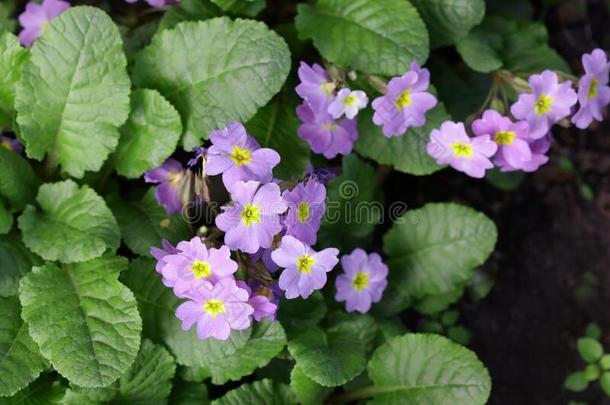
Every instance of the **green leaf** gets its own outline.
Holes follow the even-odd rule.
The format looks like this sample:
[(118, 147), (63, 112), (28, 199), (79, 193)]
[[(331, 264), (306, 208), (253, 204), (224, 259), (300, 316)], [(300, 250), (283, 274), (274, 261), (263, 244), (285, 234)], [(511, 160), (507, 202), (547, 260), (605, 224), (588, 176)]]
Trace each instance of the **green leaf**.
[(599, 341), (589, 337), (584, 337), (577, 340), (577, 347), (582, 359), (589, 363), (593, 363), (600, 359), (603, 354), (603, 348)]
[(281, 162), (274, 170), (274, 175), (278, 178), (287, 180), (301, 178), (305, 173), (310, 159), (310, 149), (306, 142), (299, 138), (297, 134), (300, 123), (295, 112), (298, 100), (294, 92), (283, 91), (279, 94), (266, 106), (260, 109), (257, 113), (246, 125), (248, 131), (262, 146), (276, 150), (281, 155)]
[(602, 389), (607, 396), (610, 396), (610, 372), (604, 372), (600, 378), (600, 385)]
[(305, 405), (314, 405), (323, 403), (325, 398), (329, 391), (329, 389), (320, 385), (305, 375), (299, 366), (295, 365), (292, 370), (290, 377), (290, 386), (300, 404)]
[(141, 320), (138, 314), (136, 301), (131, 291), (117, 280), (118, 275), (127, 265), (127, 259), (110, 255), (88, 261), (61, 267), (50, 263), (42, 267), (36, 267), (22, 279), (19, 290), (22, 307), (22, 316), (27, 323), (33, 340), (38, 344), (44, 357), (48, 359), (55, 369), (74, 384), (83, 387), (104, 387), (116, 380), (131, 366), (137, 354), (140, 342)]
[(148, 256), (152, 246), (160, 246), (163, 238), (174, 244), (182, 240), (188, 239), (190, 231), (188, 225), (181, 215), (172, 215), (168, 217), (167, 213), (156, 201), (154, 188), (150, 188), (144, 196), (141, 201), (123, 201), (116, 195), (108, 199), (108, 204), (115, 216), (119, 225), (123, 239), (130, 250), (139, 255)]
[[(465, 288), (463, 283), (454, 289), (437, 294), (427, 295), (415, 302), (414, 306), (417, 311), (423, 314), (430, 315), (434, 315), (446, 309), (461, 298), (464, 293)], [(400, 275), (398, 275), (397, 279), (400, 279)]]
[(442, 123), (450, 118), (442, 103), (427, 114), (426, 124), (419, 128), (411, 128), (402, 136), (389, 138), (384, 135), (381, 127), (375, 125), (372, 121), (373, 110), (366, 110), (362, 112), (363, 116), (359, 121), (359, 137), (355, 145), (356, 152), (381, 164), (389, 165), (398, 171), (415, 175), (427, 175), (435, 172), (443, 168), (434, 161), (426, 152), (426, 147), (429, 140), (429, 135), (432, 130), (439, 127)]
[(166, 349), (147, 340), (144, 340), (134, 363), (128, 371), (117, 381), (109, 387), (88, 389), (75, 388), (67, 391), (64, 400), (65, 405), (72, 405), (106, 403), (131, 405), (138, 404), (142, 405), (153, 404), (166, 404), (172, 388), (172, 382), (176, 369), (175, 361)]
[(424, 334), (407, 334), (401, 337), (393, 338), (376, 350), (368, 364), (368, 373), (375, 386), (370, 390), (375, 399), (369, 403), (390, 404), (421, 404), (438, 405), (442, 404), (465, 405), (485, 404), (490, 395), (491, 383), (488, 371), (473, 352), (441, 336)]
[(121, 136), (114, 158), (115, 166), (118, 173), (128, 178), (136, 178), (142, 175), (145, 171), (159, 166), (174, 152), (182, 131), (182, 127), (179, 114), (171, 104), (156, 90), (138, 89), (133, 92), (131, 98), (131, 112), (127, 121), (120, 130)]
[(315, 291), (307, 300), (299, 299), (284, 299), (280, 302), (278, 312), (278, 319), (290, 337), (295, 332), (315, 326), (323, 319), (327, 312), (327, 307), (321, 292)]
[(245, 404), (268, 405), (283, 405), (296, 403), (294, 396), (287, 385), (275, 382), (268, 379), (264, 379), (248, 384), (244, 384), (239, 387), (228, 392), (224, 396), (219, 399), (212, 401), (212, 405), (241, 405)]
[(208, 396), (207, 386), (203, 383), (186, 382), (178, 380), (174, 385), (169, 403), (173, 405), (209, 405), (210, 403)]
[(163, 319), (170, 319), (174, 316), (175, 310), (179, 303), (178, 298), (173, 294), (172, 289), (166, 287), (162, 284), (161, 277), (155, 270), (155, 260), (143, 257), (139, 257), (131, 262), (127, 271), (121, 274), (121, 281), (133, 292), (137, 299), (138, 307), (143, 323), (143, 335), (158, 343), (162, 342), (159, 330), (159, 326)]
[(44, 376), (10, 397), (0, 397), (0, 405), (48, 405), (61, 404), (64, 396), (65, 389), (59, 381), (52, 381), (48, 376)]
[(503, 45), (502, 38), (498, 33), (479, 27), (476, 27), (463, 39), (456, 44), (456, 49), (466, 64), (475, 71), (483, 73), (488, 73), (499, 69), (503, 66), (502, 55), (502, 49)]
[(221, 16), (222, 12), (218, 6), (207, 0), (181, 0), (180, 3), (169, 8), (164, 14), (159, 24), (158, 30), (170, 29), (175, 27), (178, 23), (186, 21), (195, 21), (206, 20), (215, 17)]
[(100, 169), (105, 159), (116, 147), (119, 137), (118, 127), (124, 123), (129, 113), (129, 95), (131, 84), (126, 71), (126, 60), (119, 31), (108, 15), (98, 8), (80, 6), (71, 8), (50, 22), (44, 33), (35, 43), (31, 50), (31, 57), (24, 65), (22, 77), (17, 86), (16, 108), (18, 113), (17, 118), (29, 157), (40, 160), (47, 154), (52, 162), (57, 162), (70, 176), (81, 178), (86, 170), (96, 171)]
[(27, 326), (20, 317), (21, 307), (17, 297), (0, 298), (0, 396), (9, 396), (13, 395), (36, 379), (46, 366), (44, 359), (40, 354), (39, 348), (29, 335)]
[(18, 38), (10, 32), (4, 32), (0, 31), (0, 128), (8, 128), (12, 127), (15, 103), (15, 90), (16, 84), (20, 77), (23, 64), (28, 59), (28, 51), (20, 45)]
[(603, 370), (610, 370), (610, 354), (604, 354), (600, 360), (600, 362), (599, 363)]
[(46, 260), (58, 260), (62, 262), (76, 262), (88, 260), (100, 256), (108, 249), (115, 250), (120, 244), (120, 233), (116, 220), (102, 198), (86, 185), (79, 188), (77, 184), (71, 180), (66, 180), (61, 182), (44, 184), (40, 187), (36, 200), (42, 211), (37, 210), (29, 204), (18, 220), (19, 227), (23, 233), (23, 239), (26, 246)]
[(524, 172), (519, 171), (507, 172), (501, 172), (499, 169), (495, 168), (494, 169), (487, 171), (485, 177), (486, 180), (495, 187), (501, 190), (506, 191), (513, 191), (517, 189), (521, 184), (524, 180), (525, 176)]
[(471, 29), (482, 21), (485, 14), (485, 4), (484, 0), (411, 0), (421, 15), (427, 26), (430, 36), (431, 48), (437, 48), (443, 46), (454, 44), (467, 36)]
[(227, 12), (236, 15), (240, 15), (253, 18), (259, 14), (266, 6), (266, 0), (210, 0), (217, 5), (222, 9)]
[(394, 281), (399, 289), (408, 294), (418, 297), (443, 293), (454, 289), (471, 279), (474, 268), (484, 263), (493, 250), (497, 239), (497, 231), (494, 223), (483, 214), (466, 207), (450, 203), (430, 203), (420, 209), (408, 211), (395, 221), (394, 225), (384, 236), (384, 250), (388, 257), (388, 264)]
[(0, 30), (11, 32), (15, 31), (17, 26), (17, 22), (15, 18), (13, 18), (14, 13), (15, 9), (15, 4), (14, 0), (4, 1), (4, 2), (0, 3)]
[(0, 197), (3, 197), (10, 207), (15, 211), (21, 211), (28, 203), (32, 202), (34, 198), (39, 185), (39, 180), (33, 170), (29, 162), (17, 153), (4, 149), (6, 148), (0, 147)]
[(316, 327), (309, 328), (298, 333), (287, 343), (290, 354), (294, 357), (297, 365), (305, 375), (321, 385), (327, 387), (332, 387), (344, 384), (352, 379), (362, 372), (366, 365), (365, 352), (365, 344), (355, 336), (357, 331), (350, 322), (342, 322), (324, 331)]
[(312, 39), (315, 46), (324, 58), (342, 67), (349, 67), (369, 73), (388, 75), (400, 75), (407, 71), (414, 60), (422, 64), (426, 61), (429, 52), (428, 39), (426, 28), (417, 11), (408, 1), (400, 0), (320, 0), (314, 4), (299, 4), (296, 25), (301, 39)]
[(342, 175), (335, 178), (327, 185), (327, 210), (318, 234), (318, 242), (321, 247), (333, 246), (342, 251), (350, 251), (357, 247), (364, 247), (370, 243), (370, 237), (375, 227), (380, 221), (383, 211), (383, 205), (378, 199), (376, 193), (375, 173), (373, 167), (354, 154), (343, 157), (342, 166)]
[(7, 234), (11, 230), (13, 222), (13, 216), (11, 212), (4, 205), (0, 199), (0, 234)]
[(576, 392), (580, 392), (586, 389), (589, 383), (585, 377), (585, 373), (583, 371), (579, 371), (571, 374), (567, 377), (564, 383), (564, 387), (568, 390)]
[(20, 279), (31, 270), (33, 265), (42, 265), (42, 260), (29, 251), (18, 238), (11, 236), (5, 236), (0, 239), (0, 270), (0, 297), (8, 297), (14, 295), (18, 289)]
[(584, 371), (584, 375), (587, 381), (591, 382), (597, 380), (600, 376), (601, 371), (600, 367), (596, 364), (588, 364), (585, 369)]
[(180, 321), (176, 319), (174, 314), (167, 314), (161, 321), (161, 328), (165, 342), (176, 357), (178, 364), (205, 368), (212, 379), (213, 384), (221, 385), (231, 380), (235, 381), (253, 372), (256, 368), (264, 366), (283, 349), (286, 343), (286, 336), (282, 327), (279, 323), (266, 320), (256, 323), (252, 327), (242, 331), (232, 331), (228, 340), (222, 341), (213, 339), (199, 340), (194, 328), (187, 332), (181, 330)]
[(158, 89), (181, 113), (184, 129), (183, 145), (188, 150), (199, 145), (203, 136), (206, 140), (210, 131), (225, 126), (231, 121), (246, 122), (281, 89), (290, 69), (290, 54), (285, 41), (263, 23), (249, 20), (233, 20), (223, 17), (200, 22), (182, 22), (172, 30), (161, 31), (153, 39), (152, 44), (139, 53), (134, 70), (134, 79), (138, 86)]

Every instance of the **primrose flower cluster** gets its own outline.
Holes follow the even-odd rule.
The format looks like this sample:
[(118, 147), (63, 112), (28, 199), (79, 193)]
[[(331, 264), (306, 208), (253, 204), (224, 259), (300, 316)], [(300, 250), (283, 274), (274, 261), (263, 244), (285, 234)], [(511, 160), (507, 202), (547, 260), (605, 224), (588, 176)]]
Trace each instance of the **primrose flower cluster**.
[[(280, 299), (308, 298), (313, 292), (324, 287), (327, 282), (327, 275), (339, 262), (339, 251), (335, 248), (327, 248), (317, 251), (312, 247), (317, 241), (317, 235), (326, 207), (326, 189), (323, 181), (330, 176), (323, 171), (313, 171), (303, 180), (296, 183), (284, 182), (273, 178), (273, 169), (280, 161), (280, 155), (272, 149), (262, 148), (240, 123), (235, 122), (210, 133), (211, 146), (196, 148), (194, 158), (189, 162), (190, 166), (202, 165), (202, 172), (207, 176), (220, 176), (231, 201), (222, 207), (215, 219), (215, 225), (224, 235), (224, 242), (197, 237), (179, 243), (174, 247), (165, 240), (161, 248), (152, 248), (151, 253), (157, 260), (156, 270), (161, 274), (164, 285), (173, 289), (174, 294), (185, 301), (178, 308), (176, 313), (185, 331), (195, 326), (199, 338), (227, 339), (232, 330), (242, 330), (265, 318), (275, 319)], [(341, 259), (345, 273), (337, 278), (337, 300), (346, 302), (347, 311), (367, 312), (373, 303), (379, 301), (386, 286), (387, 268), (376, 254), (367, 255), (362, 249), (357, 250)], [(145, 173), (145, 181), (159, 184), (156, 189), (157, 200), (170, 214), (182, 211), (184, 203), (180, 195), (181, 184), (191, 173), (177, 161), (169, 159), (161, 166)], [(237, 260), (230, 257), (233, 250)], [(238, 273), (239, 268), (246, 270)]]
[(573, 89), (570, 81), (560, 82), (557, 74), (549, 70), (533, 75), (529, 78), (530, 92), (521, 94), (510, 109), (514, 120), (491, 109), (484, 112), (481, 117), (471, 124), (472, 138), (468, 135), (464, 124), (448, 121), (442, 124), (440, 128), (432, 131), (426, 152), (440, 164), (448, 164), (457, 170), (476, 178), (484, 177), (485, 171), (496, 166), (503, 172), (521, 170), (525, 172), (535, 171), (549, 160), (547, 154), (551, 145), (551, 127), (575, 112), (570, 121), (577, 127), (582, 129), (586, 128), (594, 121), (601, 121), (603, 117), (603, 110), (610, 102), (610, 87), (608, 86), (610, 67), (606, 54), (600, 49), (595, 49), (592, 53), (583, 55), (582, 60), (585, 72), (578, 85), (578, 93)]

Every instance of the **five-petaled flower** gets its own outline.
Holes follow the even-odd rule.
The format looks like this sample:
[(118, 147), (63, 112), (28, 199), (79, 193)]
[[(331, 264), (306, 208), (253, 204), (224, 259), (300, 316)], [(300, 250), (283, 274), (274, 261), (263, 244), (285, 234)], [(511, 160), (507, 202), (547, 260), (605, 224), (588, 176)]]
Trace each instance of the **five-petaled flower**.
[(297, 93), (303, 100), (307, 102), (315, 113), (325, 112), (335, 96), (336, 85), (326, 70), (316, 63), (310, 66), (303, 62), (301, 62), (297, 73), (301, 82), (295, 89)]
[(582, 57), (582, 63), (586, 74), (580, 79), (579, 84), (578, 93), (579, 109), (572, 118), (572, 122), (579, 128), (583, 129), (588, 127), (593, 120), (602, 121), (603, 117), (603, 110), (610, 102), (610, 87), (608, 86), (610, 70), (610, 64), (604, 51), (600, 49), (594, 49), (591, 54), (584, 54)]
[(387, 284), (388, 267), (382, 261), (380, 256), (375, 253), (367, 254), (363, 249), (357, 248), (351, 254), (342, 256), (341, 263), (344, 272), (337, 277), (335, 284), (336, 292), (335, 299), (340, 302), (346, 301), (346, 310), (349, 312), (357, 311), (363, 313), (367, 313), (372, 304), (380, 301)]
[(155, 191), (156, 199), (159, 205), (163, 206), (168, 214), (172, 214), (181, 212), (183, 205), (180, 196), (180, 189), (185, 178), (186, 172), (181, 163), (173, 159), (167, 159), (161, 166), (146, 172), (144, 176), (145, 183), (159, 183)]
[(332, 101), (327, 110), (333, 119), (338, 119), (344, 115), (347, 119), (351, 119), (355, 118), (359, 111), (368, 105), (368, 99), (365, 93), (359, 90), (353, 91), (347, 88), (342, 88), (337, 94), (336, 98)]
[(314, 178), (310, 178), (306, 183), (298, 183), (294, 189), (284, 191), (282, 196), (288, 205), (288, 211), (284, 223), (286, 227), (286, 234), (291, 235), (309, 245), (315, 245), (321, 220), (324, 215), (326, 207), (325, 203), (326, 195), (326, 188)]

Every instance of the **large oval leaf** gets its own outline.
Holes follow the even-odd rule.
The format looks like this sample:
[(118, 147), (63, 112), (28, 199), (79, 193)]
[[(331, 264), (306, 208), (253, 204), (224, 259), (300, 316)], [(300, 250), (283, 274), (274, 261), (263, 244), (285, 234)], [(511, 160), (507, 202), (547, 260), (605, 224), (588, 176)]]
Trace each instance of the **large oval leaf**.
[(29, 335), (27, 325), (20, 319), (21, 307), (17, 297), (0, 298), (0, 396), (11, 396), (34, 380), (45, 367), (45, 362), (36, 344)]
[(31, 270), (33, 265), (42, 265), (41, 259), (29, 251), (17, 237), (9, 235), (0, 238), (0, 274), (0, 297), (8, 297), (14, 295), (17, 291), (20, 279)]
[(83, 387), (104, 387), (116, 380), (131, 366), (138, 352), (142, 322), (138, 312), (135, 297), (128, 288), (117, 281), (118, 275), (127, 265), (127, 259), (108, 255), (90, 261), (59, 267), (51, 263), (36, 268), (22, 279), (19, 290), (23, 317), (27, 323), (32, 337), (39, 346), (43, 355), (49, 360), (55, 369), (74, 384)]
[(108, 249), (117, 249), (120, 242), (120, 233), (116, 220), (102, 198), (86, 185), (79, 188), (77, 184), (70, 180), (61, 182), (45, 184), (40, 187), (36, 199), (42, 211), (38, 211), (30, 204), (18, 219), (19, 227), (23, 233), (24, 244), (35, 253), (47, 260), (58, 260), (62, 262), (75, 262), (88, 260), (100, 256)]
[(222, 397), (212, 402), (213, 405), (238, 405), (249, 404), (272, 405), (283, 405), (297, 403), (293, 394), (287, 385), (275, 382), (269, 379), (264, 379), (248, 384), (244, 384), (237, 388), (229, 391)]
[(494, 223), (483, 214), (466, 207), (450, 203), (431, 203), (420, 209), (408, 211), (398, 219), (384, 237), (384, 251), (389, 257), (388, 262), (392, 282), (398, 289), (408, 295), (421, 297), (432, 294), (438, 294), (453, 290), (469, 279), (472, 275), (474, 268), (483, 264), (493, 250), (497, 239), (497, 231)]
[(418, 61), (421, 65), (426, 61), (429, 52), (428, 39), (426, 28), (416, 9), (406, 0), (320, 0), (313, 5), (303, 4), (299, 5), (296, 26), (302, 39), (313, 38), (314, 45), (326, 59), (343, 67), (349, 67), (367, 72), (388, 75), (399, 75), (408, 70), (412, 61)]
[(43, 34), (32, 47), (31, 56), (24, 66), (22, 76), (17, 87), (16, 107), (18, 114), (17, 118), (29, 157), (40, 160), (47, 154), (52, 161), (60, 164), (63, 170), (73, 177), (82, 177), (85, 170), (99, 170), (107, 156), (116, 148), (119, 137), (118, 127), (124, 123), (129, 113), (129, 95), (131, 84), (126, 71), (126, 60), (122, 47), (122, 40), (117, 27), (106, 13), (95, 7), (73, 7), (51, 21)]
[(491, 389), (491, 382), (488, 371), (473, 352), (441, 336), (424, 334), (407, 334), (400, 337), (391, 338), (376, 350), (368, 364), (368, 374), (374, 385), (370, 391), (374, 395), (374, 404), (389, 404), (412, 405), (424, 404), (433, 405), (481, 405), (486, 403)]
[(180, 116), (173, 106), (155, 90), (139, 89), (133, 92), (131, 99), (131, 111), (127, 123), (120, 129), (121, 137), (114, 158), (115, 166), (118, 173), (128, 178), (136, 178), (142, 175), (145, 171), (159, 166), (174, 152), (182, 131)]
[(10, 151), (0, 146), (0, 196), (6, 200), (13, 211), (21, 211), (29, 203), (31, 203), (34, 198), (40, 182), (28, 161), (14, 151)]
[(18, 38), (10, 32), (0, 32), (0, 128), (11, 128), (13, 119), (15, 98), (15, 90), (16, 84), (21, 75), (21, 69), (23, 64), (27, 59), (28, 53), (26, 49), (20, 46)]
[(287, 76), (290, 68), (290, 54), (285, 41), (263, 23), (246, 20), (233, 20), (223, 17), (200, 22), (182, 22), (171, 30), (163, 30), (154, 37), (151, 45), (144, 49), (137, 58), (134, 70), (134, 79), (138, 85), (159, 90), (180, 112), (184, 126), (184, 145), (187, 150), (199, 145), (202, 138), (207, 139), (211, 130), (223, 127), (230, 121), (246, 121), (254, 115), (259, 107), (263, 106), (279, 91)]

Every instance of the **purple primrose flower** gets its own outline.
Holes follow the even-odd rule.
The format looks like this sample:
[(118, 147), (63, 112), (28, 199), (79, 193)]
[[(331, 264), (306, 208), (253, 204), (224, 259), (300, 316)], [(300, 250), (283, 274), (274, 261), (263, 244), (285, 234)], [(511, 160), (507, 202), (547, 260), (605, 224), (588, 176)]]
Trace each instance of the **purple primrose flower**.
[(229, 192), (235, 181), (244, 181), (253, 180), (265, 183), (272, 181), (272, 170), (280, 161), (280, 155), (275, 151), (268, 148), (260, 148), (259, 144), (252, 137), (248, 135), (244, 126), (238, 122), (233, 122), (223, 129), (211, 131), (210, 138), (212, 144), (207, 151), (207, 160), (205, 166), (206, 175), (217, 175), (222, 173), (223, 183)]
[(485, 176), (485, 170), (493, 168), (493, 163), (488, 159), (495, 154), (497, 150), (497, 145), (486, 135), (470, 138), (466, 133), (463, 123), (457, 123), (450, 121), (446, 121), (441, 125), (440, 129), (433, 130), (430, 135), (430, 140), (427, 146), (427, 152), (439, 164), (448, 164), (457, 170), (463, 172), (472, 177), (481, 178)]
[(166, 256), (175, 254), (181, 251), (175, 248), (168, 240), (164, 239), (162, 241), (162, 248), (155, 247), (151, 247), (150, 254), (157, 260), (156, 269), (157, 272), (160, 273), (166, 264), (165, 258)]
[(342, 256), (341, 263), (344, 272), (336, 278), (335, 286), (337, 291), (335, 298), (338, 302), (346, 301), (346, 310), (349, 312), (357, 311), (363, 313), (368, 312), (372, 304), (380, 301), (387, 284), (388, 267), (382, 262), (381, 258), (378, 254), (374, 253), (367, 255), (365, 251), (359, 248), (354, 250), (351, 254)]
[(365, 93), (359, 90), (353, 91), (347, 88), (342, 88), (338, 93), (336, 97), (328, 107), (327, 112), (331, 115), (333, 119), (338, 119), (344, 115), (348, 119), (354, 119), (361, 109), (365, 108), (368, 103), (368, 99)]
[(292, 190), (285, 190), (282, 195), (288, 206), (288, 211), (284, 223), (286, 227), (286, 234), (294, 236), (305, 244), (312, 245), (316, 244), (317, 235), (320, 225), (321, 220), (325, 212), (326, 187), (314, 179), (310, 178), (306, 183), (298, 183), (296, 187)]
[(328, 107), (334, 98), (336, 86), (327, 71), (317, 64), (313, 64), (311, 67), (305, 63), (301, 61), (298, 71), (298, 75), (301, 83), (294, 89), (300, 97), (309, 104), (309, 105), (315, 113), (326, 112)]
[(285, 291), (285, 295), (287, 299), (292, 299), (298, 297), (307, 298), (316, 290), (320, 289), (326, 284), (327, 278), (326, 273), (331, 271), (338, 262), (338, 257), (339, 251), (335, 248), (327, 248), (319, 252), (317, 252), (294, 237), (287, 235), (282, 238), (280, 247), (272, 252), (272, 258), (280, 267), (284, 268), (279, 279), (279, 287)]
[(269, 183), (259, 187), (260, 183), (256, 181), (250, 181), (246, 182), (236, 181), (230, 191), (233, 204), (222, 207), (223, 213), (216, 217), (216, 224), (218, 228), (225, 232), (225, 244), (232, 250), (238, 249), (251, 254), (255, 253), (261, 248), (271, 248), (273, 237), (282, 230), (280, 215), (286, 211), (287, 206), (281, 196), (279, 186), (274, 183)]
[(427, 111), (435, 107), (437, 103), (437, 99), (427, 91), (430, 80), (430, 73), (427, 68), (422, 68), (414, 61), (410, 70), (401, 76), (392, 78), (388, 84), (386, 94), (373, 100), (372, 106), (375, 111), (373, 121), (377, 126), (382, 126), (384, 135), (390, 137), (403, 135), (409, 127), (420, 127), (425, 124)]
[(181, 185), (186, 173), (181, 163), (176, 160), (170, 158), (163, 163), (160, 167), (147, 171), (144, 175), (145, 182), (150, 183), (155, 183), (159, 184), (156, 188), (155, 194), (157, 202), (164, 207), (166, 211), (169, 215), (181, 212), (183, 206), (181, 201), (179, 192)]
[(24, 149), (23, 145), (21, 143), (18, 139), (12, 138), (5, 136), (0, 136), (0, 147), (2, 147), (10, 151), (13, 151), (18, 153), (22, 153)]
[(588, 127), (593, 120), (602, 121), (603, 117), (603, 110), (610, 102), (610, 88), (608, 85), (609, 80), (610, 64), (604, 51), (600, 49), (594, 49), (591, 54), (584, 54), (582, 57), (582, 63), (586, 74), (580, 79), (578, 89), (578, 100), (580, 105), (579, 109), (572, 118), (572, 122), (579, 128), (583, 129)]
[(31, 1), (26, 4), (25, 11), (19, 15), (19, 22), (23, 28), (19, 35), (20, 42), (25, 46), (31, 47), (37, 38), (42, 35), (47, 25), (51, 20), (60, 15), (71, 6), (68, 2), (60, 0), (43, 0), (41, 5)]
[(570, 114), (571, 107), (575, 105), (577, 101), (577, 96), (570, 81), (559, 83), (557, 74), (549, 70), (545, 70), (543, 73), (531, 75), (528, 82), (533, 92), (519, 95), (518, 101), (511, 106), (511, 113), (519, 120), (526, 120), (529, 125), (529, 137), (535, 139), (541, 138), (548, 132), (552, 125), (556, 123)]
[(252, 306), (253, 310), (252, 316), (257, 322), (261, 321), (264, 317), (268, 317), (270, 319), (274, 321), (276, 317), (277, 308), (278, 308), (277, 304), (272, 302), (267, 295), (259, 294), (262, 290), (255, 291), (247, 284), (243, 281), (239, 280), (241, 281), (237, 281), (237, 285), (241, 288), (245, 289), (249, 295), (248, 303)]

